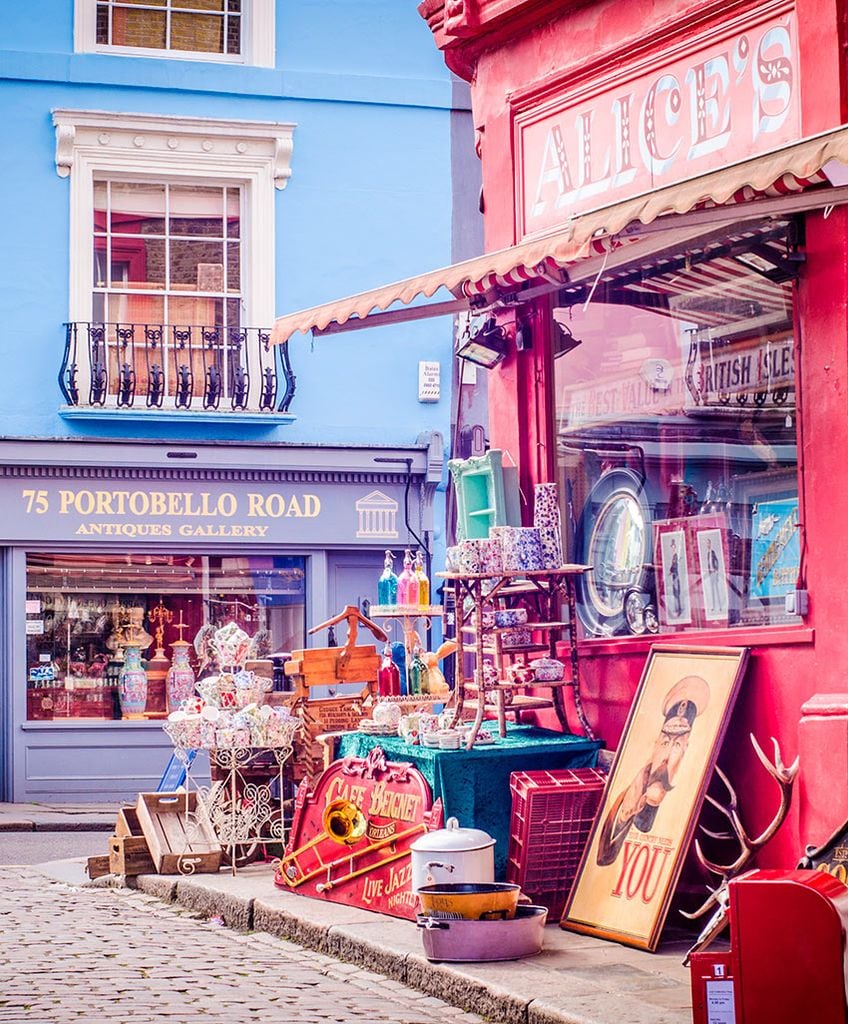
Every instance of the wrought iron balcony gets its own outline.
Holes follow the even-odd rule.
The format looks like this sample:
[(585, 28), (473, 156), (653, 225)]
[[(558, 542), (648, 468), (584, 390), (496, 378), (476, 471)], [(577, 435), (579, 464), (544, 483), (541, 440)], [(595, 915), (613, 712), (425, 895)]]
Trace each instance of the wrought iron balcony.
[(98, 322), (66, 322), (66, 342), (58, 383), (69, 407), (248, 413), (287, 413), (294, 395), (296, 379), (292, 371), (287, 345), (270, 346), (270, 329)]

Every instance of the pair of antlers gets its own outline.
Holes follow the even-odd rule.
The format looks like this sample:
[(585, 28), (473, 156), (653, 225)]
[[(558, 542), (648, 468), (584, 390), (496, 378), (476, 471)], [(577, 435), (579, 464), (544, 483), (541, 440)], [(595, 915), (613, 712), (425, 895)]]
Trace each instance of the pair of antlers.
[(726, 805), (707, 794), (705, 799), (728, 820), (732, 832), (713, 832), (702, 825), (701, 830), (713, 839), (724, 840), (735, 838), (739, 842), (740, 852), (732, 862), (723, 864), (706, 857), (699, 841), (694, 841), (697, 859), (707, 870), (721, 878), (720, 882), (698, 909), (690, 913), (682, 912), (688, 919), (697, 919), (709, 912), (713, 913), (693, 946), (688, 952), (684, 963), (688, 964), (690, 954), (706, 947), (726, 927), (728, 900), (727, 883), (745, 868), (755, 853), (773, 837), (784, 821), (789, 810), (794, 782), (799, 769), (799, 757), (789, 766), (784, 764), (777, 740), (773, 738), (774, 760), (770, 762), (752, 733), (749, 739), (760, 762), (777, 783), (780, 791), (779, 807), (772, 821), (755, 838), (749, 835), (739, 815), (737, 793), (725, 773), (716, 766), (716, 772), (730, 795)]

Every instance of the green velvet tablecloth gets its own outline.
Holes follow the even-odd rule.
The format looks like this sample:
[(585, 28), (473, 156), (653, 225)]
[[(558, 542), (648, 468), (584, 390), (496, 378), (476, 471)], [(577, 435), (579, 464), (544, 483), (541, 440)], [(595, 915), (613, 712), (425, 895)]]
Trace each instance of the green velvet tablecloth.
[(431, 787), (434, 799), (442, 797), (445, 817), (457, 817), (461, 826), (481, 828), (495, 838), (495, 879), (504, 879), (507, 858), (511, 804), (509, 784), (511, 772), (594, 766), (602, 742), (542, 729), (534, 726), (508, 724), (507, 737), (490, 746), (476, 747), (471, 750), (448, 751), (406, 744), (400, 737), (375, 737), (354, 732), (341, 737), (339, 756), (363, 757), (377, 745), (384, 750), (389, 761), (409, 762), (421, 772)]

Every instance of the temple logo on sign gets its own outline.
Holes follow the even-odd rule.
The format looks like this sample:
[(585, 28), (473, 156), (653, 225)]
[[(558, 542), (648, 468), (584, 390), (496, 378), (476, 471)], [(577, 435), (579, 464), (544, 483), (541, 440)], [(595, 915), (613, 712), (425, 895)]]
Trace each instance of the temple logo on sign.
[(356, 509), (358, 516), (357, 538), (378, 539), (394, 539), (398, 538), (397, 521), (398, 502), (376, 489), (356, 502)]

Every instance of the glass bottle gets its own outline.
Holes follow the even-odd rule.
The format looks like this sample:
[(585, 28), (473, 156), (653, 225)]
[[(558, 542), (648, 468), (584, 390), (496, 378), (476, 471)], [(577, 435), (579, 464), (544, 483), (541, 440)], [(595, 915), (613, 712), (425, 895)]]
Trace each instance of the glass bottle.
[(429, 672), (422, 656), (422, 650), (420, 646), (416, 645), (413, 652), (413, 657), (408, 669), (409, 687), (409, 693), (412, 695), (425, 695), (429, 694)]
[(383, 651), (383, 657), (381, 665), (378, 671), (378, 695), (382, 697), (397, 696), (401, 695), (400, 675), (398, 667), (392, 659), (392, 653), (391, 646), (387, 643)]
[(402, 606), (418, 606), (418, 581), (413, 568), (413, 560), (411, 550), (406, 550), (404, 556), (404, 565), (403, 570), (398, 579), (397, 603)]
[(378, 606), (389, 606), (396, 605), (398, 600), (398, 578), (393, 570), (393, 555), (391, 551), (386, 550), (383, 571), (378, 580)]
[(429, 596), (430, 586), (428, 577), (424, 567), (423, 552), (417, 551), (415, 557), (415, 575), (418, 585), (418, 605), (426, 608), (429, 604)]

